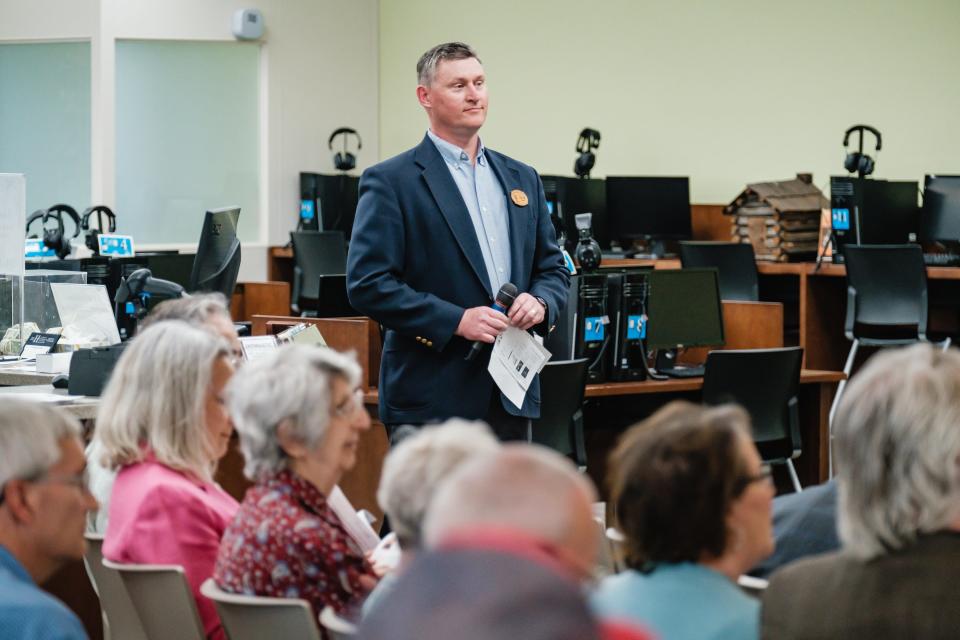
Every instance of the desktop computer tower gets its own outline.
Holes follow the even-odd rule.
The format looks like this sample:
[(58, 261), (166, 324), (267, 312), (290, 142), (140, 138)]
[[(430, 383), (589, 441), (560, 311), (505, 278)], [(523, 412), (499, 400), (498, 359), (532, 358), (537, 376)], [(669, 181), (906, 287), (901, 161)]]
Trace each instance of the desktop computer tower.
[(301, 230), (337, 230), (342, 231), (349, 242), (352, 231), (358, 199), (358, 191), (359, 177), (343, 174), (321, 174), (300, 172), (301, 214)]
[(843, 263), (843, 250), (846, 245), (871, 244), (904, 244), (916, 241), (919, 222), (919, 211), (917, 203), (918, 186), (917, 182), (867, 179), (850, 176), (832, 176), (831, 181), (831, 225), (833, 233), (833, 261)]
[(609, 379), (616, 381), (633, 381), (646, 379), (646, 369), (644, 361), (644, 344), (646, 325), (647, 273), (621, 273), (608, 276), (608, 299), (611, 312), (612, 344), (608, 347), (613, 352), (609, 368)]
[(607, 274), (578, 274), (571, 276), (567, 305), (558, 318), (554, 329), (545, 340), (544, 345), (550, 352), (552, 361), (587, 358), (589, 362), (588, 377), (589, 384), (607, 380), (608, 363), (613, 341), (612, 330), (608, 308)]

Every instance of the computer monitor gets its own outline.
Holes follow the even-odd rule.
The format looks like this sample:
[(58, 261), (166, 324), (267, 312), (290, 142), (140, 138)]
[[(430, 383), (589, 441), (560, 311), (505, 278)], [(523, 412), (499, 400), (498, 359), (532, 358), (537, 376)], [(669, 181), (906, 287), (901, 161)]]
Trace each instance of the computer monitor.
[(620, 241), (621, 246), (630, 247), (638, 240), (648, 242), (648, 252), (661, 257), (664, 253), (663, 240), (675, 241), (692, 238), (690, 207), (689, 182), (688, 177), (656, 177), (616, 176), (606, 178), (607, 227), (610, 237)]
[(235, 287), (241, 259), (241, 251), (240, 242), (237, 236), (237, 227), (240, 210), (239, 206), (206, 211), (197, 252), (191, 272), (189, 291), (218, 291), (230, 299)]
[(927, 174), (925, 178), (923, 201), (920, 219), (919, 239), (924, 242), (942, 242), (954, 245), (960, 244), (960, 175), (935, 175)]
[(647, 347), (653, 349), (671, 349), (683, 347), (714, 346), (724, 345), (724, 333), (718, 274), (716, 268), (689, 268), (676, 270), (653, 270), (647, 275), (648, 291), (647, 312), (648, 316), (647, 337)]
[(567, 176), (545, 175), (542, 176), (548, 207), (553, 207), (566, 236), (566, 248), (573, 254), (578, 240), (578, 234), (575, 223), (575, 216), (580, 213), (592, 213), (592, 235), (603, 249), (610, 249), (610, 237), (607, 231), (606, 214), (606, 192), (603, 179), (583, 179)]

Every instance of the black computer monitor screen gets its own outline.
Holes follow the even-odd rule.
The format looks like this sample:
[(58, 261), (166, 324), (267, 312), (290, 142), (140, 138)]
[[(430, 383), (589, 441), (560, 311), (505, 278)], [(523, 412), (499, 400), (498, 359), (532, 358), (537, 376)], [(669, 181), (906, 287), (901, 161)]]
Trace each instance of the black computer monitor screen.
[(922, 209), (920, 223), (920, 240), (924, 242), (947, 242), (953, 244), (960, 243), (960, 176), (954, 175), (926, 175)]
[(723, 323), (717, 269), (652, 270), (648, 276), (648, 311), (647, 344), (650, 349), (665, 349), (700, 346), (718, 346), (724, 343)]
[(610, 249), (610, 237), (607, 231), (606, 214), (606, 191), (603, 179), (582, 179), (565, 176), (542, 176), (548, 203), (553, 199), (567, 240), (566, 248), (573, 254), (579, 237), (575, 222), (575, 216), (580, 213), (592, 213), (592, 236), (603, 249)]
[(229, 301), (236, 283), (241, 257), (240, 241), (237, 236), (237, 227), (240, 211), (239, 206), (206, 211), (197, 252), (191, 273), (189, 291), (217, 291), (223, 293)]
[(610, 235), (628, 246), (635, 240), (678, 240), (690, 238), (692, 234), (690, 208), (689, 181), (688, 177), (606, 177), (607, 222)]
[(186, 289), (190, 287), (194, 261), (196, 256), (189, 253), (151, 253), (144, 256), (148, 267), (151, 271), (153, 277), (173, 282), (180, 285)]

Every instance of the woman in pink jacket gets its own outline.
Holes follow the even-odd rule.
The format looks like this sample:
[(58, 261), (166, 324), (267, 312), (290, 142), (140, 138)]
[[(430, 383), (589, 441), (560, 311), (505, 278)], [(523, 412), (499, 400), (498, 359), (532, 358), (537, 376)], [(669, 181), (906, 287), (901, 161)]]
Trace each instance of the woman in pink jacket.
[(212, 574), (221, 536), (237, 510), (238, 503), (212, 480), (217, 463), (226, 453), (233, 427), (224, 405), (223, 392), (234, 371), (229, 344), (212, 334), (178, 321), (165, 321), (148, 327), (132, 342), (118, 362), (102, 399), (95, 435), (102, 452), (102, 464), (119, 471), (112, 489), (103, 553), (111, 561), (134, 564), (173, 564), (183, 566), (208, 638), (225, 638), (214, 604), (199, 594), (200, 584)]

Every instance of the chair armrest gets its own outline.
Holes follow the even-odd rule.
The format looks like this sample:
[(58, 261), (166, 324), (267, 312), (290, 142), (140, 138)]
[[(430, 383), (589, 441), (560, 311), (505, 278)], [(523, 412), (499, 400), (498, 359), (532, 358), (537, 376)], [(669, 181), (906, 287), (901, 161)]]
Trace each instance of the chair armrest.
[(847, 301), (845, 323), (845, 335), (847, 339), (852, 341), (855, 339), (854, 332), (856, 309), (856, 303), (857, 293), (855, 288), (848, 285), (847, 290)]

